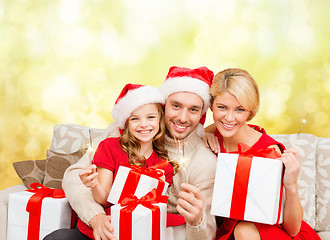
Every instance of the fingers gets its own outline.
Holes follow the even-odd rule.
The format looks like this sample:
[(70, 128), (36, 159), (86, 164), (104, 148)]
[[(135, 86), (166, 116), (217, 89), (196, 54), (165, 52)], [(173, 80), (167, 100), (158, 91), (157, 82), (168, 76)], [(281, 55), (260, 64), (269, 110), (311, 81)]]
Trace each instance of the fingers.
[(96, 165), (92, 164), (94, 165), (92, 165), (80, 171), (79, 174), (80, 178), (82, 176), (84, 176), (88, 175), (94, 172), (96, 172), (96, 167), (97, 169)]
[(97, 185), (98, 183), (98, 178), (97, 180), (98, 172), (96, 172), (96, 166), (94, 165), (92, 165), (87, 168), (83, 169), (80, 173), (79, 171), (79, 176), (81, 180), (86, 187), (93, 187)]
[(111, 224), (111, 217), (107, 215), (102, 215), (97, 219), (97, 223), (95, 224), (93, 229), (93, 233), (95, 240), (116, 240), (116, 238), (113, 233), (114, 228), (113, 227)]
[(221, 149), (220, 148), (220, 144), (218, 138), (212, 133), (208, 133), (206, 132), (203, 137), (203, 141), (206, 147), (210, 148), (213, 152), (218, 153), (219, 153)]
[(285, 151), (282, 155), (280, 159), (284, 165), (285, 166), (284, 173), (284, 177), (283, 182), (286, 189), (288, 190), (293, 189), (291, 190), (296, 191), (297, 187), (297, 183), (300, 169), (301, 166), (299, 154), (297, 150), (293, 149), (290, 149)]
[(185, 183), (181, 184), (182, 189), (183, 190), (179, 192), (178, 197), (179, 195), (177, 209), (180, 214), (184, 217), (187, 223), (193, 226), (199, 225), (202, 220), (203, 216), (204, 197), (203, 196), (199, 189), (189, 184)]

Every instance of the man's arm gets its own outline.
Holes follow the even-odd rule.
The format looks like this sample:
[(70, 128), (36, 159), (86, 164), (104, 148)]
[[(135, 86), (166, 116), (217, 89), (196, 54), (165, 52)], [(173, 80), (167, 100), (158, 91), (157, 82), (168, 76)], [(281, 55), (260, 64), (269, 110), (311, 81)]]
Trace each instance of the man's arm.
[(72, 165), (65, 171), (62, 184), (63, 189), (70, 204), (73, 209), (78, 215), (80, 219), (84, 222), (89, 225), (89, 221), (95, 216), (102, 213), (105, 213), (103, 207), (94, 200), (91, 190), (84, 185), (80, 179), (79, 172), (85, 168), (91, 165), (91, 161), (88, 153), (86, 153), (77, 163)]

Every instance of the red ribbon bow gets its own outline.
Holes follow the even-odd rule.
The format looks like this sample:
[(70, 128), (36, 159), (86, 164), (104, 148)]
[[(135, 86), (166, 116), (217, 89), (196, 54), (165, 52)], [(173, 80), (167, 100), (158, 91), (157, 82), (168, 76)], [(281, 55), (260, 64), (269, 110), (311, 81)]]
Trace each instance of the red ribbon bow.
[(131, 194), (120, 201), (120, 205), (124, 207), (120, 210), (119, 231), (119, 239), (132, 240), (132, 213), (136, 207), (140, 204), (152, 211), (152, 240), (160, 240), (160, 211), (159, 207), (152, 204), (161, 203), (167, 203), (168, 196), (158, 195), (156, 188), (152, 190), (144, 196), (138, 199), (135, 195)]
[(42, 202), (45, 197), (60, 198), (64, 198), (65, 194), (63, 190), (61, 189), (52, 189), (45, 186), (39, 183), (33, 183), (30, 185), (31, 189), (26, 191), (34, 193), (29, 200), (26, 207), (26, 211), (29, 212), (28, 235), (27, 240), (38, 240), (39, 238), (40, 227), (41, 213)]
[(120, 203), (125, 197), (129, 196), (134, 193), (137, 187), (137, 186), (142, 174), (149, 176), (158, 180), (159, 181), (156, 190), (158, 195), (162, 195), (163, 190), (165, 186), (165, 182), (160, 178), (165, 174), (159, 169), (165, 169), (170, 163), (166, 161), (161, 161), (163, 162), (158, 163), (153, 166), (148, 168), (144, 168), (140, 166), (132, 165), (123, 165), (130, 168), (132, 168), (131, 169), (126, 180), (126, 184), (124, 186), (120, 196), (119, 201)]
[[(229, 217), (233, 219), (244, 220), (244, 217), (246, 202), (248, 187), (250, 173), (252, 161), (253, 156), (259, 157), (270, 158), (275, 159), (281, 157), (281, 154), (277, 152), (275, 148), (266, 148), (258, 150), (254, 150), (247, 145), (239, 142), (238, 147), (238, 151), (239, 155), (237, 163), (234, 181), (233, 191), (231, 204), (230, 215)], [(283, 186), (281, 186), (279, 208), (277, 222), (278, 224), (280, 217), (282, 201)]]

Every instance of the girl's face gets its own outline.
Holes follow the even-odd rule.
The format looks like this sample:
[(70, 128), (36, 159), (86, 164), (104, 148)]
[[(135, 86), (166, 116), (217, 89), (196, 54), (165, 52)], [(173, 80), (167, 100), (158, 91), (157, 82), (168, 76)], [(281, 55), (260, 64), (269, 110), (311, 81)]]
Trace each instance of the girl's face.
[(155, 135), (158, 133), (159, 129), (159, 124), (160, 118), (158, 110), (155, 104), (146, 104), (135, 110), (131, 115), (128, 120), (128, 124), (129, 132), (135, 137), (142, 143), (146, 143), (152, 141)]
[(215, 98), (211, 108), (213, 112), (213, 118), (217, 128), (223, 137), (228, 138), (226, 137), (231, 137), (238, 133), (243, 126), (245, 126), (247, 120), (250, 114), (250, 112), (243, 107), (238, 101), (235, 96), (234, 96), (228, 92), (219, 95)]

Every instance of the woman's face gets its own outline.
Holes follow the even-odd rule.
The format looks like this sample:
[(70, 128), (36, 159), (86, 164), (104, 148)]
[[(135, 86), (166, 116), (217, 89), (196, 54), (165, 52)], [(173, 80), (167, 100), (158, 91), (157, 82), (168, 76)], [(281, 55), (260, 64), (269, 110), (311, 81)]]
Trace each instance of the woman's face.
[(211, 108), (213, 112), (213, 118), (215, 123), (218, 130), (224, 138), (235, 136), (245, 124), (250, 114), (250, 111), (246, 110), (238, 101), (235, 96), (227, 92), (222, 93), (224, 94), (219, 95), (215, 98)]

